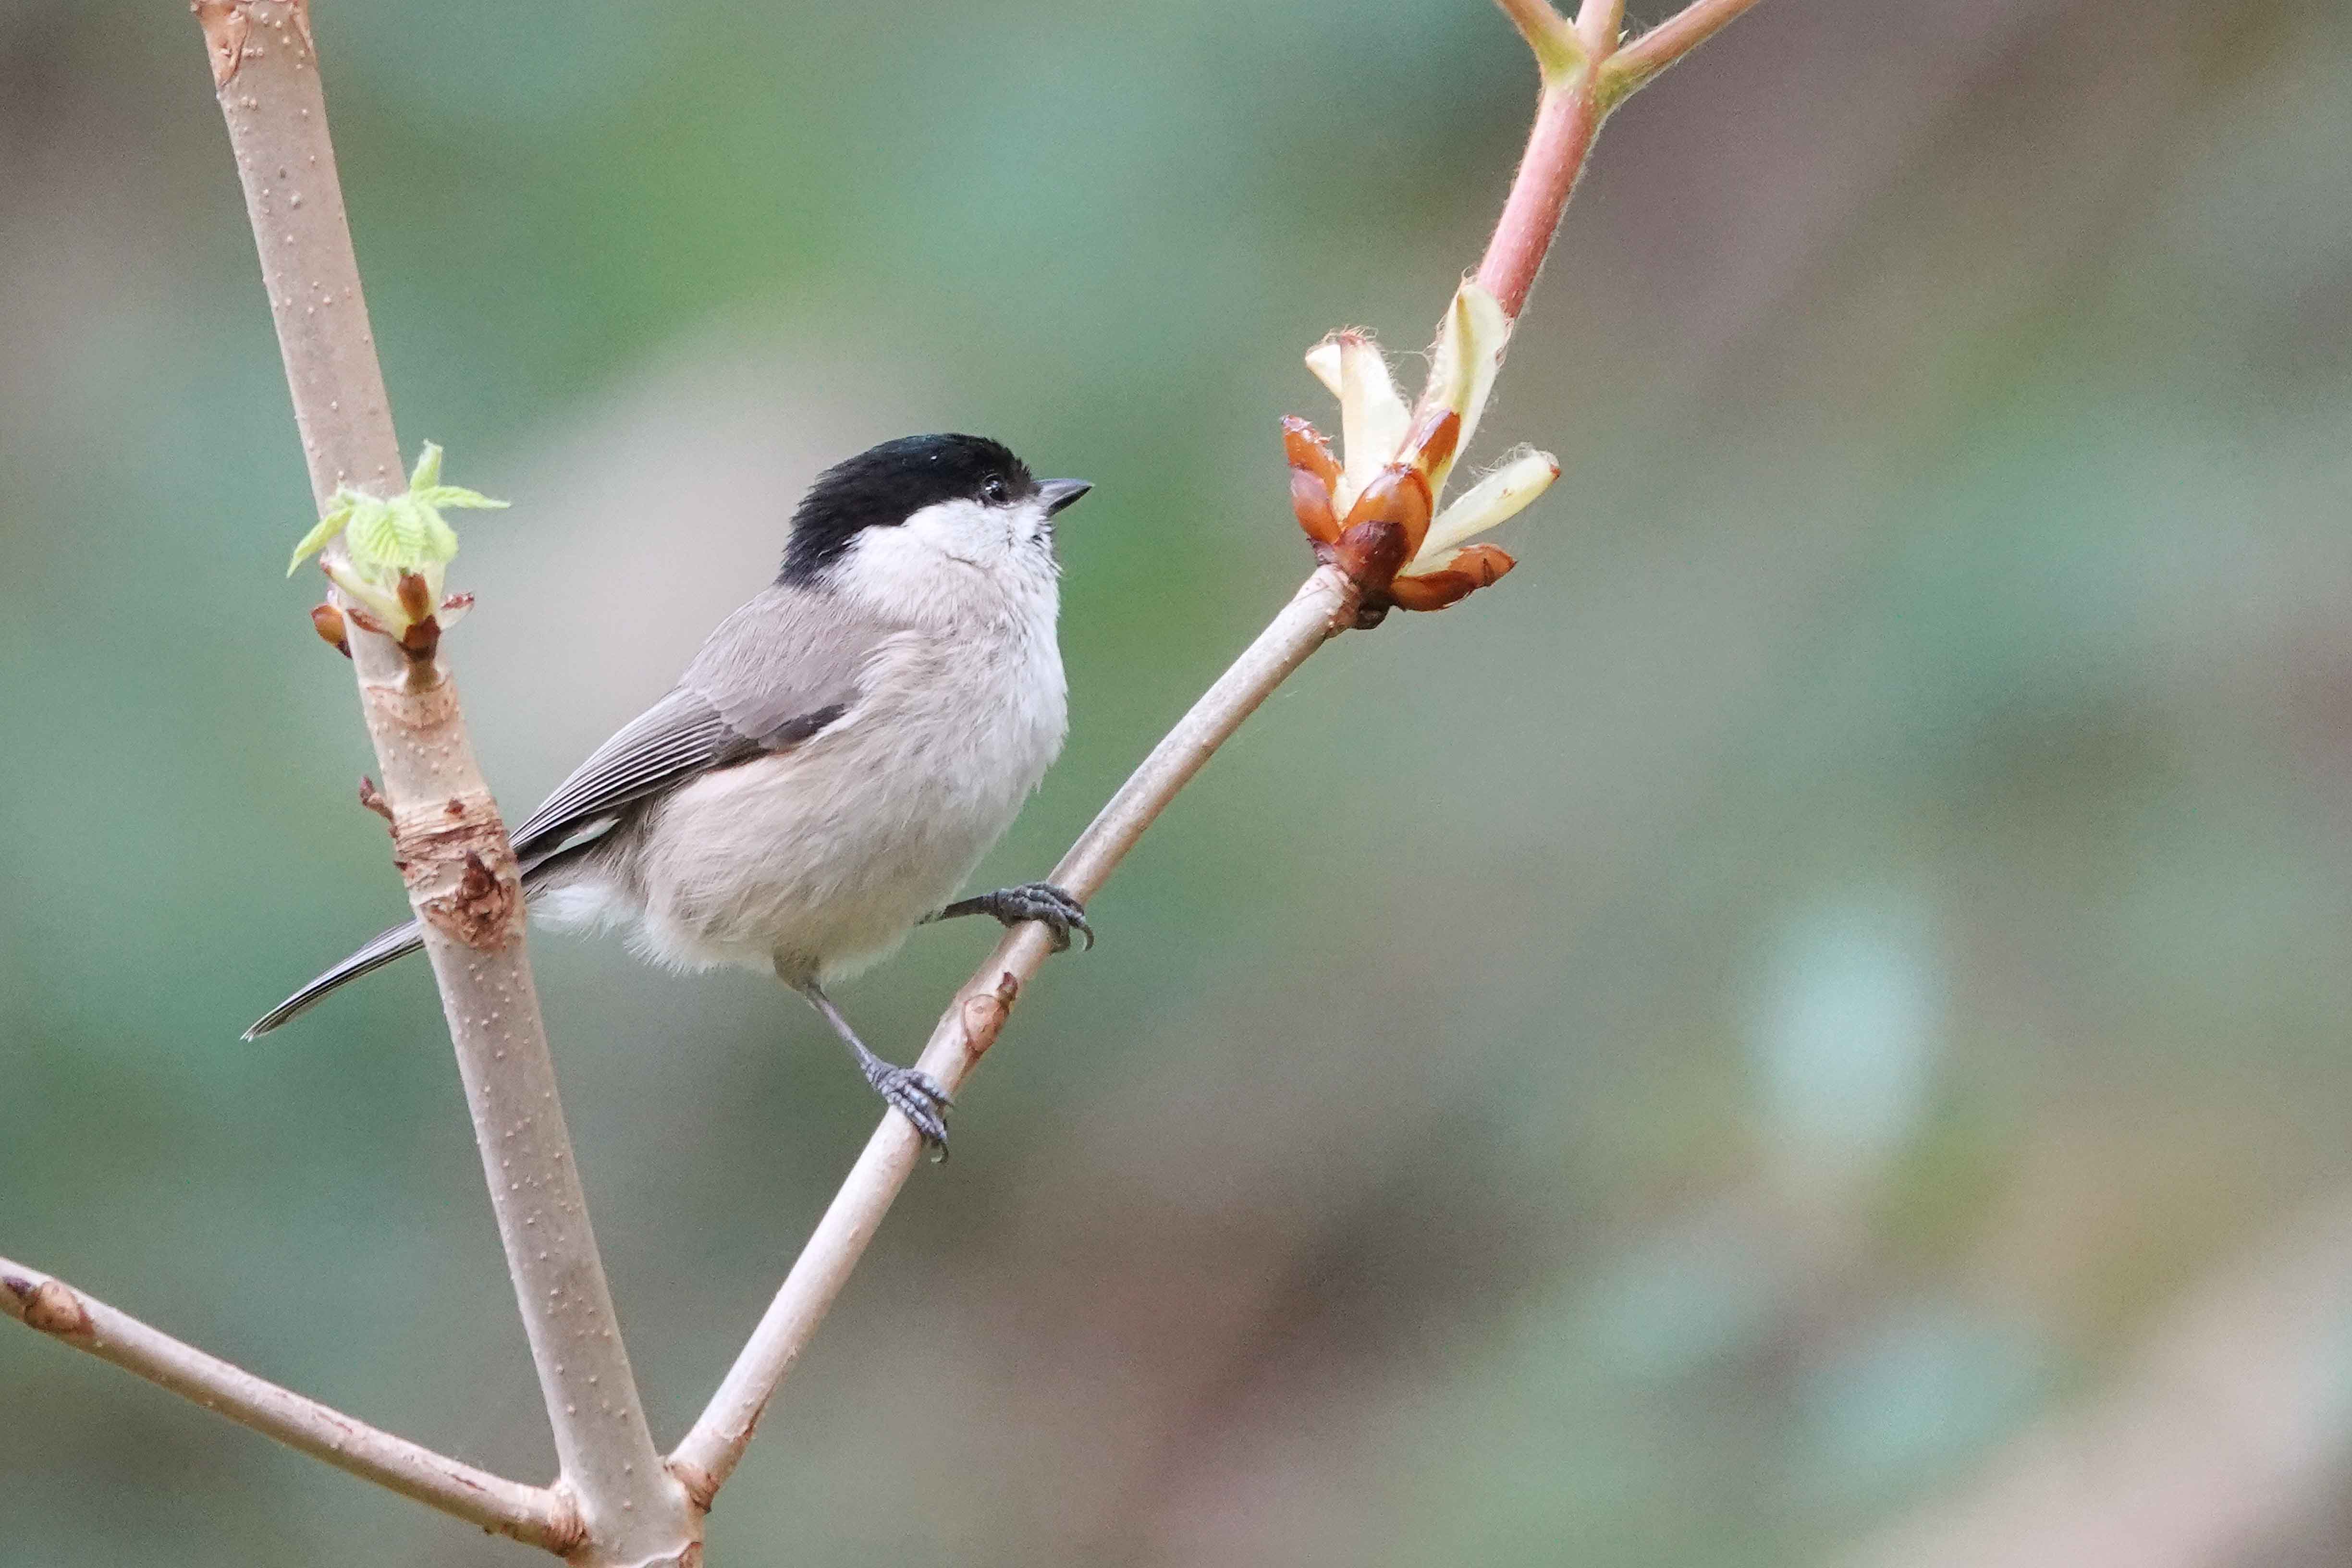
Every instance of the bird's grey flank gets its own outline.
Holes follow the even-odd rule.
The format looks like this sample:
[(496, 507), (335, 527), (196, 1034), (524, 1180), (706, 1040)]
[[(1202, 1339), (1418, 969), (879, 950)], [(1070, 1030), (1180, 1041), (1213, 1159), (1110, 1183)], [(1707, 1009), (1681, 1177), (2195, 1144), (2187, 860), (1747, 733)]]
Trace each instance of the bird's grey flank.
[[(622, 929), (641, 956), (687, 971), (734, 964), (771, 972), (810, 1002), (847, 1045), (870, 1085), (944, 1152), (949, 1097), (929, 1076), (883, 1061), (858, 1038), (827, 991), (894, 952), (917, 923), (969, 913), (1047, 923), (1065, 948), (1073, 930), (1093, 936), (1081, 906), (1042, 882), (950, 901), (1057, 757), (1066, 732), (1066, 689), (1056, 635), (1059, 595), (1053, 519), (1091, 488), (1082, 479), (1036, 480), (1011, 451), (991, 439), (953, 434), (911, 437), (879, 445), (822, 473), (794, 511), (778, 578), (715, 629), (672, 690), (596, 750), (512, 834), (532, 915), (558, 927)], [(247, 1039), (277, 1028), (341, 984), (419, 948), (413, 921), (386, 931), (258, 1019)]]

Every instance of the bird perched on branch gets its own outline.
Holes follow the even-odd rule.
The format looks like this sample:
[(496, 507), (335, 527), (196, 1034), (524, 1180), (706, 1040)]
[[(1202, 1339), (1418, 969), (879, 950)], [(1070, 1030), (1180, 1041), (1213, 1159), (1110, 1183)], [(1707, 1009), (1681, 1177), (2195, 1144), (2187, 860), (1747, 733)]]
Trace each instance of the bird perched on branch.
[[(1077, 900), (1042, 881), (949, 902), (1057, 756), (1067, 730), (1053, 519), (1090, 489), (1083, 479), (1036, 480), (1011, 450), (985, 437), (934, 434), (886, 442), (821, 474), (797, 508), (778, 578), (713, 632), (674, 688), (584, 761), (511, 836), (533, 914), (562, 926), (625, 926), (640, 953), (685, 970), (737, 964), (770, 971), (812, 1003), (852, 1051), (868, 1084), (943, 1152), (950, 1097), (929, 1075), (883, 1061), (858, 1038), (827, 991), (893, 952), (916, 923), (973, 913), (1049, 925), (1058, 951), (1090, 928)], [(412, 921), (385, 931), (261, 1017), (246, 1038), (275, 1029), (342, 984), (420, 948), (419, 926)]]

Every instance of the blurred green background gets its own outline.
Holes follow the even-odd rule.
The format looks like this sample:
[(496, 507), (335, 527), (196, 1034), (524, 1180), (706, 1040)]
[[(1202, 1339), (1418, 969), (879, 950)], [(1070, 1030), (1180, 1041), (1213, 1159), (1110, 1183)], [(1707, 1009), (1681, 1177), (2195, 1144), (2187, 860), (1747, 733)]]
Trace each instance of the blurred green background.
[[(919, 1172), (710, 1521), (714, 1563), (1218, 1564), (2045, 1563), (2325, 1564), (2352, 1556), (2352, 1245), (2341, 1226), (2352, 1074), (2352, 11), (2324, 0), (1770, 0), (1612, 121), (1518, 337), (1481, 445), (1552, 447), (1565, 478), (1501, 537), (1522, 568), (1463, 608), (1334, 644), (1250, 722), (1095, 904), (1101, 946), (1055, 963), (963, 1103), (952, 1164)], [(1099, 487), (1064, 531), (1072, 745), (981, 884), (1034, 877), (1303, 574), (1274, 420), (1329, 412), (1299, 353), (1349, 321), (1416, 348), (1496, 214), (1534, 97), (1523, 46), (1484, 3), (731, 5), (319, 0), (315, 20), (362, 268), (404, 444), (447, 443), (450, 477), (516, 502), (470, 522), (453, 579), (482, 600), (453, 644), (484, 763), (511, 813), (666, 685), (707, 628), (771, 572), (791, 501), (820, 466), (890, 434), (973, 428)], [(281, 565), (310, 504), (250, 241), (194, 26), (179, 5), (7, 0), (0, 30), (0, 1248), (271, 1376), (478, 1463), (537, 1480), (553, 1466), (427, 974), (403, 965), (257, 1046), (239, 1028), (399, 910), (379, 826), (351, 801), (367, 756), (345, 666), (319, 647)], [(583, 1169), (659, 1439), (691, 1420), (875, 1119), (870, 1099), (809, 1011), (756, 976), (669, 977), (603, 942), (535, 944)], [(0, 1561), (9, 1565), (524, 1563), (527, 1557), (15, 1329), (0, 1334)], [(928, 931), (844, 1001), (903, 1060), (990, 933)], [(2053, 1453), (2221, 1522), (2102, 1555), (2131, 1486), (2033, 1489)], [(2074, 1548), (1925, 1545), (1956, 1518), (2000, 1533), (2004, 1487), (2087, 1521)], [(2174, 1403), (2195, 1486), (2166, 1484), (2162, 1417), (2120, 1417), (2189, 1360), (2207, 1395)]]

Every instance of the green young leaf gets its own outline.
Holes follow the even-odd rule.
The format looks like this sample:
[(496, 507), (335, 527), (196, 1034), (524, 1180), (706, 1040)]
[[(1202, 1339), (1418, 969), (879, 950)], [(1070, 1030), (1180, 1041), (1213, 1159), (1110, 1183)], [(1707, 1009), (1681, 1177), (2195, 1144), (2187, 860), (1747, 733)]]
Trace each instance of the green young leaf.
[(412, 491), (413, 498), (423, 504), (434, 508), (451, 508), (473, 510), (504, 510), (511, 504), (508, 501), (490, 498), (471, 489), (455, 486), (437, 485)]
[(428, 563), (446, 562), (455, 552), (455, 537), (435, 512), (407, 495), (356, 507), (344, 532), (354, 564), (363, 569), (388, 568), (394, 571), (414, 571)]
[(436, 508), (416, 497), (404, 498), (403, 504), (414, 511), (425, 542), (425, 563), (445, 563), (455, 556), (458, 548), (457, 536), (442, 517)]
[(403, 616), (390, 592), (403, 573), (425, 573), (438, 596), (442, 568), (458, 551), (458, 538), (440, 513), (443, 507), (468, 510), (504, 509), (509, 503), (465, 488), (439, 483), (444, 449), (426, 441), (411, 474), (406, 493), (383, 499), (345, 488), (338, 491), (331, 508), (297, 546), (289, 572), (342, 535), (344, 562), (341, 570), (331, 559), (329, 569), (338, 584), (396, 619)]
[(347, 553), (355, 568), (370, 569), (402, 553), (402, 542), (393, 518), (392, 505), (376, 497), (358, 497), (345, 526), (344, 538)]
[(286, 574), (290, 577), (305, 559), (323, 549), (345, 526), (352, 510), (348, 501), (342, 501), (327, 512), (296, 546)]

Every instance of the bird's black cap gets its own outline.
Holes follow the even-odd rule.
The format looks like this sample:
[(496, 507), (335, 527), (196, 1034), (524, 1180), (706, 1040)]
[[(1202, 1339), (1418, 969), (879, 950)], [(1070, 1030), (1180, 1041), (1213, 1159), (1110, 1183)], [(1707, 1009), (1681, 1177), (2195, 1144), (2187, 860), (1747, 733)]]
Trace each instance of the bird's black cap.
[(1038, 486), (1024, 464), (1001, 443), (983, 437), (960, 434), (934, 434), (903, 437), (876, 446), (825, 470), (814, 482), (796, 510), (779, 581), (806, 583), (840, 557), (861, 531), (872, 527), (898, 525), (925, 507), (950, 500), (1016, 500), (1035, 495)]

